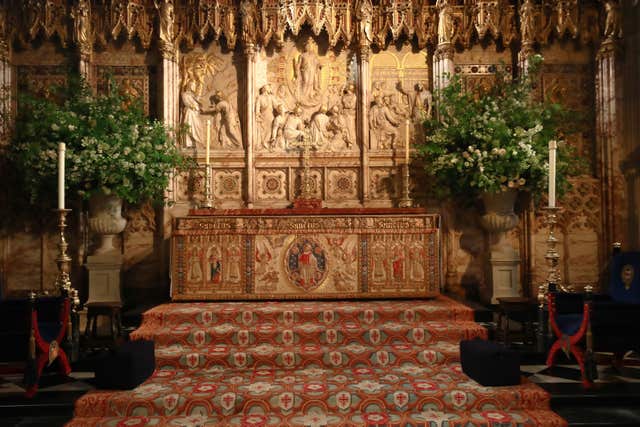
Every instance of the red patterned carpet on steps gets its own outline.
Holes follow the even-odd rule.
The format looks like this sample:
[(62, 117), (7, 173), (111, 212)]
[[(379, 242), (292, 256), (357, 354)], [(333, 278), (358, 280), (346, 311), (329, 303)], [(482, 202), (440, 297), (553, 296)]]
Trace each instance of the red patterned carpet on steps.
[(567, 424), (549, 409), (549, 394), (532, 383), (506, 387), (482, 387), (462, 373), (459, 361), (459, 340), (486, 336), (486, 330), (474, 322), (472, 310), (443, 296), (430, 300), (340, 302), (334, 301), (187, 303), (161, 305), (145, 313), (141, 327), (132, 334), (132, 339), (153, 339), (156, 344), (156, 372), (145, 383), (131, 391), (97, 391), (88, 393), (76, 402), (75, 418), (67, 426), (308, 426), (312, 427), (327, 426), (561, 426)]

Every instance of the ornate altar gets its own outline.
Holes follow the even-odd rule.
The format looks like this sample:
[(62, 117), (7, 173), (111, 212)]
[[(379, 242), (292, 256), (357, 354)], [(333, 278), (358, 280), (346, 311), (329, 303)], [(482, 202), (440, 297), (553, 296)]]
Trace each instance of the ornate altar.
[(426, 213), (423, 209), (309, 209), (233, 210), (213, 211), (204, 209), (192, 211), (192, 215), (174, 219), (171, 261), (172, 288), (171, 295), (174, 300), (284, 299), (433, 297), (439, 293), (440, 273), (439, 216)]

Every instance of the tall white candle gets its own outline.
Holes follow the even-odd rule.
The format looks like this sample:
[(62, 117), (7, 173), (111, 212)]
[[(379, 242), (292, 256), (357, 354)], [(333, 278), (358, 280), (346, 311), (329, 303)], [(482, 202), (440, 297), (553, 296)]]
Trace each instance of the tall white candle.
[(211, 129), (211, 120), (207, 118), (206, 125), (207, 129), (206, 134), (206, 155), (205, 153), (206, 158), (205, 160), (207, 165), (211, 164), (210, 163), (210, 149)]
[(549, 142), (549, 165), (548, 188), (548, 207), (556, 207), (556, 157), (557, 143), (554, 139)]
[(405, 123), (406, 136), (405, 139), (405, 163), (409, 165), (409, 160), (410, 140), (410, 121), (408, 118)]
[(59, 143), (58, 148), (58, 209), (65, 209), (65, 152), (66, 150), (65, 143)]

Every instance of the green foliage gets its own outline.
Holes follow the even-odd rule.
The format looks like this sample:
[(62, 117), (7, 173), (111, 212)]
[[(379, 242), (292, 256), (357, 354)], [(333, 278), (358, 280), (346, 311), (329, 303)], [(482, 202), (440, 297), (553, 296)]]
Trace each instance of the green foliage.
[(66, 142), (66, 189), (86, 198), (97, 192), (114, 193), (130, 203), (141, 203), (148, 200), (162, 201), (169, 182), (169, 175), (177, 168), (186, 166), (187, 160), (181, 153), (172, 134), (161, 122), (152, 120), (145, 116), (140, 101), (120, 92), (115, 82), (110, 81), (108, 93), (95, 96), (82, 79), (69, 77), (64, 87), (56, 88), (51, 99), (37, 98), (30, 95), (22, 95), (18, 101), (19, 105), (14, 134), (8, 157), (21, 173), (22, 184), (32, 203), (46, 199), (56, 194), (58, 143)]
[(496, 71), (494, 85), (484, 92), (474, 93), (464, 90), (462, 80), (459, 75), (453, 76), (448, 86), (435, 94), (438, 116), (425, 122), (426, 137), (424, 143), (418, 146), (418, 151), (424, 160), (426, 172), (431, 178), (435, 195), (440, 198), (453, 197), (471, 202), (482, 192), (498, 192), (513, 188), (528, 191), (536, 197), (547, 191), (548, 169), (548, 146), (550, 140), (557, 140), (559, 147), (557, 155), (557, 192), (561, 195), (568, 185), (567, 177), (578, 173), (580, 166), (573, 149), (562, 141), (569, 131), (568, 124), (574, 122), (575, 113), (569, 111), (558, 104), (535, 100), (532, 92), (542, 64), (542, 56), (531, 57), (530, 67), (526, 76), (519, 80), (513, 80), (502, 71)]

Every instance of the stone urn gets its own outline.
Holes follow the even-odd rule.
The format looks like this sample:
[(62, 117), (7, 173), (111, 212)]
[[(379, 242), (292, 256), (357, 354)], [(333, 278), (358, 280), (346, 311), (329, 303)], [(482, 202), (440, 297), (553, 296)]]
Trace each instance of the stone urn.
[(506, 233), (518, 224), (518, 217), (513, 210), (518, 193), (516, 189), (509, 189), (506, 191), (495, 193), (483, 193), (481, 197), (483, 201), (485, 209), (485, 214), (481, 216), (480, 221), (483, 228), (498, 237), (498, 241), (491, 246), (504, 246)]
[(506, 191), (495, 193), (483, 193), (482, 198), (486, 213), (480, 217), (480, 222), (483, 228), (490, 233), (490, 257), (489, 261), (491, 273), (491, 286), (489, 299), (494, 305), (499, 297), (513, 297), (520, 296), (519, 255), (507, 238), (507, 232), (516, 226), (519, 220), (514, 211), (515, 202), (519, 192), (513, 188)]
[(94, 255), (98, 255), (117, 251), (113, 243), (113, 239), (124, 230), (127, 222), (122, 216), (122, 200), (119, 196), (112, 194), (96, 193), (89, 200), (89, 217), (88, 221), (90, 229), (93, 233), (99, 237), (98, 248), (94, 251)]

